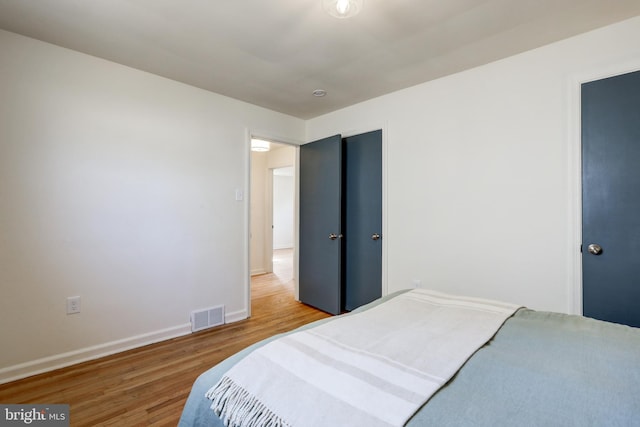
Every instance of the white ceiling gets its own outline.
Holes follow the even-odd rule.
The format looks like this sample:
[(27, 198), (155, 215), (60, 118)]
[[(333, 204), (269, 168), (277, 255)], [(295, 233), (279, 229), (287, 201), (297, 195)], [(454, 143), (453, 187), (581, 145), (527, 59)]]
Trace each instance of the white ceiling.
[[(347, 20), (336, 19), (323, 12), (320, 0), (0, 0), (0, 28), (123, 64), (277, 111), (307, 119), (365, 100), (515, 54), (640, 14), (640, 0), (366, 0), (362, 14)], [(319, 88), (327, 90), (326, 98), (314, 98), (311, 91)]]

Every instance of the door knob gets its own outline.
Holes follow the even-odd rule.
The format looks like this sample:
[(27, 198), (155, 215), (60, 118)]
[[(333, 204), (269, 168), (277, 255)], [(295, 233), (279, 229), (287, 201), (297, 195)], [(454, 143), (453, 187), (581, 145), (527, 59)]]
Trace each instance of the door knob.
[(342, 234), (337, 234), (333, 233), (329, 234), (329, 240), (335, 240), (339, 238), (342, 238), (343, 236)]
[(600, 255), (603, 251), (602, 247), (600, 245), (596, 244), (590, 244), (588, 247), (589, 254), (590, 253), (594, 255)]
[(379, 240), (381, 236), (379, 235), (381, 234), (375, 233), (374, 233), (371, 238), (375, 241), (375, 240)]

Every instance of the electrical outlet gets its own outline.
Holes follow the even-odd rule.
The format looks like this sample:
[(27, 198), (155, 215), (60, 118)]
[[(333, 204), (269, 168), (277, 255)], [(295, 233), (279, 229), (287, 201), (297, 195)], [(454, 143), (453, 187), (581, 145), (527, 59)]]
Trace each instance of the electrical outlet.
[(72, 297), (67, 297), (66, 306), (66, 310), (67, 314), (75, 314), (80, 313), (81, 303), (80, 296), (74, 296)]

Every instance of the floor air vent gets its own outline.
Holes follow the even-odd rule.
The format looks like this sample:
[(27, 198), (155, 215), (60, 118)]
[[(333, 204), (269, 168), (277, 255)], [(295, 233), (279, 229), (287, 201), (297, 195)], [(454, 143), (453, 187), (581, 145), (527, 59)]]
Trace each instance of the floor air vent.
[(212, 327), (224, 324), (224, 306), (219, 306), (197, 311), (193, 311), (191, 314), (191, 324), (192, 332), (198, 331)]

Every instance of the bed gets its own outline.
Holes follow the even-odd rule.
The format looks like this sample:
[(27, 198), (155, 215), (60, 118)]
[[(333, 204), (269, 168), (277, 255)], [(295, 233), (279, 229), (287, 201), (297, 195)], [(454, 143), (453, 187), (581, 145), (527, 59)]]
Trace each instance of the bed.
[[(405, 423), (408, 427), (428, 426), (640, 426), (640, 329), (572, 315), (517, 308), (498, 328), (496, 333), (464, 362), (461, 366)], [(178, 426), (224, 426), (223, 420), (211, 409), (212, 401), (207, 396), (226, 374), (266, 347), (292, 334), (314, 330), (338, 319), (330, 318), (310, 324), (289, 333), (270, 338), (247, 348), (200, 375), (193, 385)], [(379, 309), (406, 292), (398, 292), (364, 306), (350, 314), (337, 317), (351, 316)], [(349, 412), (339, 413), (340, 421), (325, 425), (352, 426)], [(293, 404), (298, 397), (279, 395), (280, 400)]]

